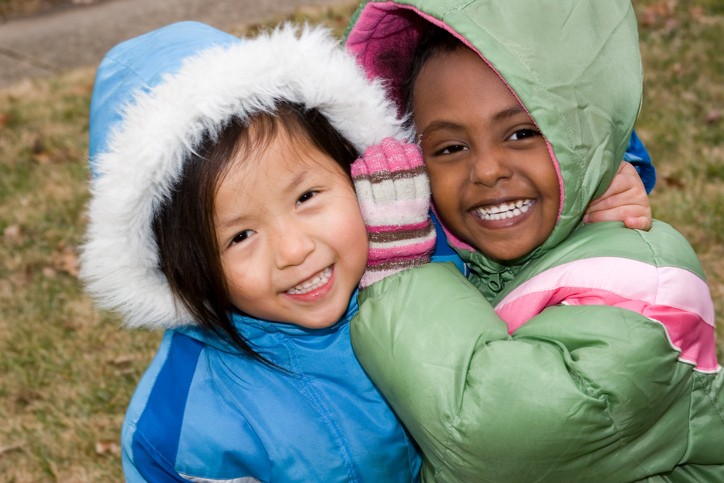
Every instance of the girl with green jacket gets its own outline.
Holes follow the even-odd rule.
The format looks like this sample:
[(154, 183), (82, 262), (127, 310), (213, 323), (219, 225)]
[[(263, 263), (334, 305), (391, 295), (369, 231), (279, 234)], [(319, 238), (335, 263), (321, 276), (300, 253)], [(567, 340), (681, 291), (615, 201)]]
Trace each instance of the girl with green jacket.
[[(529, 482), (534, 481), (724, 481), (724, 378), (716, 357), (713, 303), (700, 265), (688, 242), (671, 227), (657, 220), (649, 232), (626, 229), (621, 223), (581, 223), (586, 206), (606, 189), (618, 169), (642, 101), (642, 73), (635, 16), (630, 1), (477, 1), (371, 1), (359, 8), (346, 43), (370, 75), (387, 79), (391, 95), (413, 111), (416, 131), (430, 179), (434, 207), (452, 245), (470, 270), (467, 279), (448, 264), (428, 264), (389, 275), (406, 263), (389, 250), (387, 259), (373, 260), (382, 276), (360, 293), (360, 311), (352, 326), (352, 343), (361, 362), (420, 446), (424, 457), (422, 477), (425, 481)], [(367, 220), (371, 240), (383, 229)], [(397, 160), (391, 158), (383, 173), (395, 173)], [(374, 188), (375, 168), (368, 175)]]

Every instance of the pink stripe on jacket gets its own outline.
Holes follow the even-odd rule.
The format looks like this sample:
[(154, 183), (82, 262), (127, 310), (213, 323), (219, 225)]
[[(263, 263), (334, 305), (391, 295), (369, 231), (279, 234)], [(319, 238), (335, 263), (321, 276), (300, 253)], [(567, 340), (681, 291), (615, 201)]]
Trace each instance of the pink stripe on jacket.
[(680, 352), (680, 360), (695, 365), (697, 370), (703, 372), (715, 372), (719, 370), (715, 348), (714, 309), (711, 299), (703, 295), (709, 293), (706, 282), (687, 270), (674, 267), (658, 267), (635, 260), (613, 257), (600, 257), (570, 262), (550, 269), (532, 278), (508, 294), (496, 307), (496, 312), (507, 322), (511, 334), (548, 306), (563, 304), (574, 305), (606, 305), (631, 310), (662, 324), (673, 347)]

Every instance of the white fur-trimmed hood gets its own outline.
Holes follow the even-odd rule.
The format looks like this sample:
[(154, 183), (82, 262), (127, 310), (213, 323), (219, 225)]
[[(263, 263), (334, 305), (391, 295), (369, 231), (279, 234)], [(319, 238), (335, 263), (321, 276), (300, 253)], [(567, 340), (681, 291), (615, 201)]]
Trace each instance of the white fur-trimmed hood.
[(179, 179), (185, 159), (208, 132), (214, 134), (232, 117), (273, 110), (275, 100), (282, 99), (318, 109), (360, 152), (388, 136), (405, 137), (406, 133), (393, 105), (386, 100), (383, 85), (368, 81), (363, 72), (326, 29), (287, 25), (253, 39), (239, 39), (199, 23), (185, 22), (171, 25), (123, 43), (110, 51), (98, 70), (91, 108), (90, 154), (93, 176), (86, 242), (81, 251), (81, 278), (100, 307), (120, 312), (129, 326), (170, 327), (194, 323), (181, 303), (173, 295), (158, 265), (158, 253), (151, 225), (157, 209)]

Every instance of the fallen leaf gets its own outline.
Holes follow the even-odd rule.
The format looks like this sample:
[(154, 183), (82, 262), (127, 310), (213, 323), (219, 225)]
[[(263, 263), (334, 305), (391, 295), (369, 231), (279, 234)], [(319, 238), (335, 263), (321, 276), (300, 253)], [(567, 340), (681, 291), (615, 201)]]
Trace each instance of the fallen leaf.
[(39, 152), (41, 153), (34, 154), (32, 158), (35, 163), (42, 165), (47, 165), (51, 164), (52, 160), (52, 159), (49, 153), (45, 152)]
[(3, 239), (7, 242), (20, 242), (22, 239), (22, 231), (20, 225), (14, 224), (15, 225), (10, 225), (6, 227), (3, 231)]
[(714, 124), (720, 122), (722, 118), (722, 113), (719, 109), (714, 109), (709, 111), (706, 117), (706, 123), (709, 124)]
[(95, 444), (95, 450), (96, 454), (102, 455), (106, 455), (108, 454), (116, 456), (120, 456), (121, 453), (119, 444), (114, 441), (97, 441)]
[(671, 16), (673, 8), (670, 2), (663, 1), (661, 2), (655, 3), (645, 7), (642, 12), (640, 21), (642, 25), (648, 27), (656, 25), (660, 23), (665, 19)]
[(42, 270), (42, 275), (46, 277), (47, 278), (55, 278), (57, 274), (56, 270), (49, 266), (45, 266)]
[(663, 176), (662, 178), (666, 185), (669, 187), (677, 189), (682, 189), (685, 187), (685, 183), (680, 177), (672, 176)]
[(47, 150), (46, 147), (45, 142), (40, 138), (36, 138), (32, 146), (32, 152), (35, 154), (39, 154), (44, 152)]
[(134, 359), (133, 357), (126, 355), (122, 356), (120, 356), (110, 361), (111, 364), (115, 366), (126, 366), (131, 365)]
[(1, 446), (0, 449), (0, 455), (17, 450), (21, 449), (24, 445), (24, 443), (16, 443), (18, 444), (13, 444), (5, 446)]
[(61, 251), (63, 252), (57, 253), (54, 257), (54, 266), (58, 270), (74, 277), (78, 277), (78, 257), (72, 248), (67, 247)]

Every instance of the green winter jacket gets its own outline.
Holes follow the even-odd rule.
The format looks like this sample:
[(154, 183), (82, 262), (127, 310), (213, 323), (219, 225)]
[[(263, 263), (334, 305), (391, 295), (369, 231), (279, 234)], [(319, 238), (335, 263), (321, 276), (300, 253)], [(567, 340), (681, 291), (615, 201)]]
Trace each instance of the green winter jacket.
[(628, 0), (370, 1), (360, 7), (348, 34), (347, 47), (371, 75), (386, 78), (392, 96), (398, 97), (412, 50), (430, 21), (453, 32), (480, 53), (509, 84), (535, 120), (551, 147), (563, 187), (561, 214), (550, 238), (522, 260), (503, 265), (458, 244), (457, 249), (470, 271), (467, 279), (449, 264), (432, 264), (403, 272), (369, 287), (360, 295), (360, 311), (351, 328), (355, 353), (423, 450), (423, 481), (500, 482), (652, 481), (724, 482), (724, 378), (716, 357), (713, 303), (699, 263), (687, 241), (670, 226), (658, 221), (649, 233), (626, 229), (619, 223), (580, 224), (586, 205), (605, 190), (617, 169), (641, 104), (642, 78), (636, 19)]

